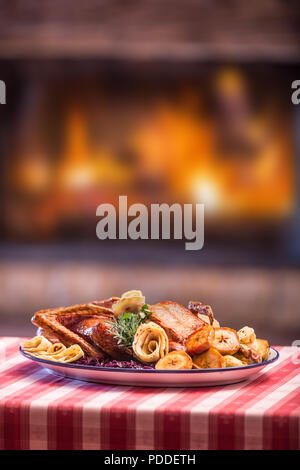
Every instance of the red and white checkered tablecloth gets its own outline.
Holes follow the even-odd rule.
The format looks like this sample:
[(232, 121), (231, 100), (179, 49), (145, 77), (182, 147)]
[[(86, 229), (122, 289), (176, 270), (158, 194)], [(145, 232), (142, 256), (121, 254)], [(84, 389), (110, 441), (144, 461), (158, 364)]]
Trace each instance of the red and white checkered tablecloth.
[(22, 338), (0, 338), (0, 449), (120, 449), (180, 449), (300, 449), (300, 366), (296, 348), (279, 347), (280, 357), (278, 361), (266, 367), (258, 377), (249, 382), (209, 388), (145, 388), (123, 387), (82, 382), (63, 378), (48, 373), (45, 369), (23, 357), (18, 350)]

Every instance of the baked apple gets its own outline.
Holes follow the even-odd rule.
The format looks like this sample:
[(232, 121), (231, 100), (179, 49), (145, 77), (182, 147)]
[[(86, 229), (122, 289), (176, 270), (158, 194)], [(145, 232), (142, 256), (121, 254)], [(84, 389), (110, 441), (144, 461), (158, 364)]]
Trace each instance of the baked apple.
[(222, 328), (215, 328), (215, 337), (211, 344), (212, 347), (218, 350), (221, 354), (226, 355), (233, 355), (239, 350), (240, 346), (239, 338), (237, 333), (235, 330), (228, 328), (224, 327)]
[(167, 354), (159, 360), (156, 364), (156, 369), (160, 370), (179, 369), (192, 369), (192, 358), (184, 351), (180, 350), (176, 350), (171, 352)]
[(192, 355), (201, 353), (209, 349), (212, 345), (212, 343), (215, 337), (215, 329), (210, 325), (206, 325), (193, 333), (188, 337), (185, 345), (188, 353)]
[(224, 357), (214, 348), (209, 348), (208, 350), (200, 354), (193, 356), (193, 364), (194, 368), (202, 369), (213, 368), (222, 368), (226, 367), (226, 363)]

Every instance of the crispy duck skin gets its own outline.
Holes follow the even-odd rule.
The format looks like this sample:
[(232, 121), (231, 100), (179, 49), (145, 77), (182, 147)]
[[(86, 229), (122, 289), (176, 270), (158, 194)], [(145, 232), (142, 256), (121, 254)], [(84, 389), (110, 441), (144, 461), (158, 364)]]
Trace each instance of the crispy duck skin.
[(40, 311), (35, 314), (32, 319), (32, 323), (42, 329), (44, 336), (50, 339), (58, 340), (67, 346), (77, 343), (81, 346), (83, 350), (88, 356), (102, 359), (106, 354), (116, 359), (129, 357), (130, 353), (128, 349), (117, 344), (117, 341), (111, 331), (109, 323), (115, 318), (111, 307), (119, 298), (112, 298), (104, 301), (94, 302), (87, 304), (74, 305), (70, 307), (45, 310)]
[(213, 325), (214, 320), (214, 316), (213, 311), (210, 305), (206, 305), (198, 301), (189, 301), (188, 305), (188, 309), (192, 312), (196, 314), (201, 314), (206, 315), (209, 319), (211, 325)]
[[(102, 359), (107, 355), (113, 358), (123, 360), (130, 358), (132, 353), (130, 349), (118, 344), (117, 340), (112, 332), (110, 323), (115, 319), (114, 313), (112, 309), (113, 304), (120, 299), (115, 297), (101, 301), (96, 301), (90, 303), (39, 311), (33, 316), (32, 321), (34, 325), (38, 326), (43, 335), (52, 342), (61, 342), (67, 346), (74, 344), (79, 344), (83, 350), (88, 356)], [(149, 307), (152, 313), (151, 320), (164, 328), (169, 339), (169, 350), (177, 350), (185, 348), (184, 344), (187, 337), (197, 329), (205, 325), (204, 321), (198, 318), (197, 314), (192, 312), (179, 304), (171, 301), (158, 303)]]
[[(166, 301), (149, 306), (150, 311), (152, 312), (150, 320), (155, 322), (165, 329), (166, 332), (172, 346), (170, 347), (178, 349), (178, 343), (183, 345), (188, 336), (201, 327), (205, 326), (205, 322), (198, 317), (197, 314), (187, 309), (178, 303), (170, 301)], [(177, 342), (177, 345), (173, 344)]]
[(58, 343), (62, 342), (60, 340), (55, 333), (56, 332), (53, 332), (49, 329), (46, 328), (46, 329), (39, 327), (37, 331), (37, 334), (38, 336), (42, 336), (49, 340), (52, 344)]

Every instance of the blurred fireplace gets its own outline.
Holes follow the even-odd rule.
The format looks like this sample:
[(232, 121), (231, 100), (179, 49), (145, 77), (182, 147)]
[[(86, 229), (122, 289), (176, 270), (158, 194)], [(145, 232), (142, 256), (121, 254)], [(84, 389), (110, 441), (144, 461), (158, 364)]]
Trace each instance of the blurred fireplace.
[(127, 194), (130, 202), (181, 202), (204, 202), (206, 212), (206, 229), (212, 238), (261, 237), (274, 238), (295, 214), (297, 199), (295, 174), (297, 169), (294, 108), (290, 104), (290, 84), (297, 70), (296, 66), (265, 65), (181, 64), (171, 67), (164, 63), (139, 64), (123, 61), (51, 61), (3, 61), (2, 68), (9, 78), (9, 94), (16, 103), (9, 106), (2, 139), (3, 167), (2, 202), (4, 209), (2, 241), (28, 241), (95, 240), (95, 208), (102, 202), (117, 203), (119, 194)]
[[(0, 7), (0, 54), (1, 76), (7, 83), (8, 104), (0, 110), (3, 117), (0, 146), (2, 170), (1, 203), (4, 215), (1, 219), (0, 249), (13, 257), (17, 246), (41, 243), (62, 246), (56, 253), (64, 252), (64, 242), (94, 244), (103, 256), (108, 255), (95, 237), (96, 207), (103, 202), (116, 202), (120, 194), (127, 194), (130, 202), (204, 203), (206, 220), (206, 248), (215, 254), (201, 254), (202, 258), (218, 258), (214, 251), (215, 245), (223, 253), (237, 252), (240, 245), (244, 257), (249, 247), (263, 260), (266, 251), (293, 264), (300, 262), (300, 243), (295, 222), (299, 220), (299, 196), (296, 186), (298, 172), (297, 110), (290, 101), (291, 83), (299, 73), (299, 8), (294, 0), (286, 4), (277, 0), (253, 2), (233, 1), (230, 9), (222, 3), (187, 0), (183, 11), (181, 2), (174, 1), (171, 10), (165, 1), (131, 2), (131, 9), (118, 1), (87, 1), (82, 11), (69, 2), (46, 1), (39, 5), (29, 1), (23, 6), (17, 2), (10, 7)], [(129, 251), (144, 254), (153, 244), (128, 243)], [(175, 241), (168, 245), (168, 252), (178, 261), (183, 250)], [(114, 244), (116, 258), (124, 251), (121, 244)], [(163, 253), (166, 241), (154, 244)], [(80, 251), (76, 248), (70, 254), (79, 256)]]
[[(31, 313), (41, 308), (73, 304), (116, 295), (133, 288), (142, 288), (149, 303), (172, 298), (185, 305), (192, 297), (211, 304), (220, 322), (238, 328), (249, 323), (274, 344), (289, 344), (299, 336), (299, 271), (300, 261), (300, 199), (298, 190), (300, 146), (300, 107), (291, 105), (291, 82), (299, 77), (300, 49), (300, 9), (298, 0), (230, 0), (184, 0), (142, 0), (85, 0), (46, 0), (42, 2), (0, 2), (0, 78), (7, 83), (7, 104), (0, 107), (0, 210), (0, 334), (34, 334), (28, 320)], [(100, 242), (96, 237), (96, 207), (103, 202), (115, 202), (119, 194), (128, 194), (130, 202), (205, 202), (205, 250), (186, 252), (182, 241), (122, 241)]]

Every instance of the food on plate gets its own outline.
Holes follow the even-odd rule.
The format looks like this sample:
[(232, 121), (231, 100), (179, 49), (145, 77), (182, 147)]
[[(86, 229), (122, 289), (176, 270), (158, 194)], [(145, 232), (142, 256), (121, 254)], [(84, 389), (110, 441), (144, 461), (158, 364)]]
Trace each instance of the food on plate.
[[(66, 363), (73, 362), (79, 359), (85, 355), (79, 345), (75, 344), (68, 348), (60, 343), (56, 343), (52, 344), (45, 338), (38, 336), (30, 340), (26, 341), (22, 344), (22, 348), (27, 354), (44, 359), (51, 360), (57, 362), (62, 362)], [(31, 346), (35, 344), (40, 344), (37, 347)]]
[(85, 356), (76, 361), (76, 364), (88, 366), (91, 366), (120, 369), (134, 369), (147, 370), (151, 370), (155, 369), (155, 363), (149, 364), (144, 364), (140, 362), (135, 360), (124, 361), (120, 361), (113, 359), (109, 358), (103, 359), (99, 359)]
[(263, 339), (256, 339), (254, 342), (253, 346), (256, 350), (262, 357), (262, 360), (265, 361), (269, 356), (269, 351), (270, 349), (268, 341)]
[[(205, 322), (205, 323), (210, 324), (210, 321), (208, 316), (204, 314), (198, 314), (198, 317)], [(214, 318), (212, 325), (215, 328), (221, 327), (220, 326), (219, 322), (215, 319)]]
[(215, 336), (211, 344), (211, 346), (218, 350), (221, 354), (226, 355), (233, 355), (238, 351), (240, 347), (240, 343), (239, 338), (236, 331), (230, 328), (223, 327), (221, 328), (215, 328)]
[(112, 305), (112, 309), (115, 315), (118, 316), (126, 312), (134, 313), (138, 313), (141, 309), (145, 302), (145, 298), (140, 290), (132, 290), (122, 294), (121, 298), (117, 302)]
[(206, 323), (211, 324), (214, 328), (221, 327), (219, 323), (214, 317), (213, 311), (210, 305), (204, 305), (203, 303), (196, 301), (190, 301), (188, 305), (188, 309), (197, 314), (198, 317)]
[(225, 364), (225, 367), (240, 367), (248, 364), (247, 363), (247, 362), (241, 360), (231, 355), (227, 355), (223, 356)]
[(174, 351), (181, 350), (186, 351), (186, 348), (184, 344), (182, 343), (175, 342), (173, 341), (169, 341), (169, 352)]
[(162, 370), (177, 369), (192, 369), (193, 363), (192, 359), (185, 351), (179, 350), (177, 351), (173, 351), (169, 353), (159, 360), (156, 364), (156, 369)]
[(242, 328), (237, 332), (238, 334), (239, 339), (240, 343), (247, 344), (253, 343), (256, 339), (256, 335), (255, 334), (254, 329), (247, 326), (245, 326)]
[(115, 316), (112, 308), (113, 304), (117, 302), (119, 298), (112, 298), (96, 303), (82, 304), (64, 308), (44, 310), (37, 312), (32, 319), (33, 324), (43, 329), (43, 335), (47, 338), (54, 334), (60, 342), (67, 346), (74, 344), (78, 344), (88, 356), (104, 359), (107, 354), (116, 359), (129, 358), (132, 354), (129, 348), (119, 342), (114, 330), (115, 320)]
[(30, 353), (37, 353), (43, 351), (47, 351), (51, 346), (51, 342), (46, 339), (45, 337), (41, 336), (37, 336), (25, 341), (21, 344), (22, 349), (27, 352)]
[(32, 323), (38, 327), (38, 336), (23, 342), (21, 346), (24, 352), (37, 357), (63, 363), (76, 362), (76, 364), (106, 367), (144, 369), (206, 369), (232, 367), (238, 367), (261, 362), (269, 357), (269, 344), (267, 340), (257, 339), (253, 328), (246, 326), (237, 331), (227, 327), (220, 327), (210, 306), (198, 301), (190, 301), (187, 308), (174, 301), (165, 301), (148, 305), (141, 290), (130, 290), (120, 296), (67, 307), (53, 308), (36, 312), (33, 316)]
[(51, 345), (47, 351), (47, 354), (56, 355), (60, 354), (62, 351), (66, 350), (66, 346), (65, 346), (61, 343), (55, 343)]
[(38, 356), (42, 359), (46, 359), (56, 361), (54, 362), (69, 363), (73, 362), (84, 356), (84, 354), (81, 348), (78, 344), (75, 344), (67, 348), (64, 347), (57, 351), (48, 351), (43, 353)]
[(120, 347), (126, 347), (129, 354), (133, 353), (129, 351), (132, 347), (135, 336), (139, 326), (143, 323), (145, 323), (151, 313), (149, 310), (148, 305), (144, 304), (141, 308), (139, 312), (136, 313), (126, 312), (119, 314), (118, 317), (113, 319), (113, 321), (109, 321), (105, 322), (110, 326), (110, 332), (114, 337)]
[(160, 325), (166, 332), (169, 339), (183, 345), (187, 338), (196, 330), (206, 325), (203, 320), (199, 319), (197, 315), (181, 305), (175, 302), (169, 301), (153, 304), (149, 307), (151, 311), (151, 320)]
[(234, 356), (244, 361), (248, 364), (252, 364), (261, 362), (269, 358), (269, 344), (267, 340), (259, 339), (255, 339), (252, 343), (246, 344), (240, 344), (240, 349)]
[(237, 353), (233, 355), (238, 359), (247, 363), (247, 364), (251, 364), (258, 363), (262, 362), (262, 356), (252, 345), (251, 347), (247, 345), (240, 344), (240, 347)]
[(193, 364), (194, 368), (200, 369), (217, 368), (221, 368), (225, 367), (225, 360), (223, 356), (216, 349), (211, 347), (203, 353), (199, 354), (193, 356)]
[(187, 338), (186, 345), (186, 349), (188, 353), (192, 355), (201, 353), (205, 351), (210, 348), (215, 337), (215, 329), (210, 325), (206, 325), (193, 333)]
[(136, 332), (132, 346), (134, 352), (134, 356), (142, 362), (145, 363), (149, 363), (156, 362), (167, 354), (169, 349), (168, 338), (163, 328), (157, 324), (151, 321), (147, 323), (141, 323), (138, 328)]

